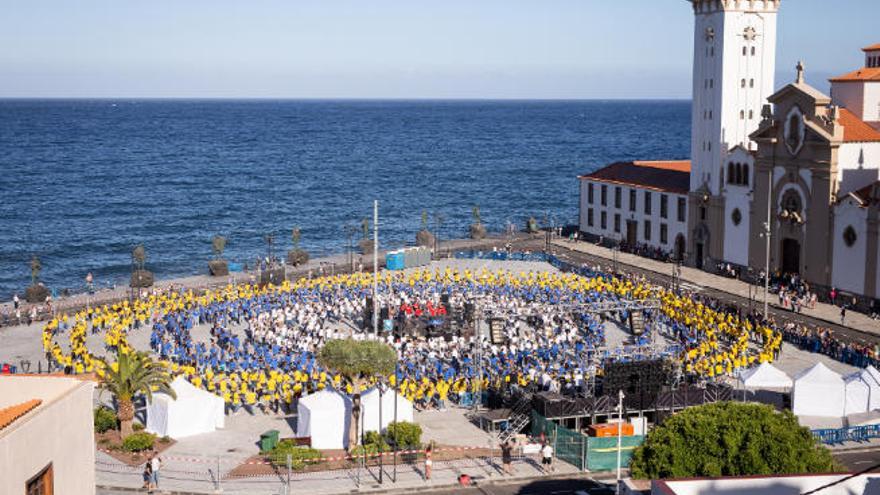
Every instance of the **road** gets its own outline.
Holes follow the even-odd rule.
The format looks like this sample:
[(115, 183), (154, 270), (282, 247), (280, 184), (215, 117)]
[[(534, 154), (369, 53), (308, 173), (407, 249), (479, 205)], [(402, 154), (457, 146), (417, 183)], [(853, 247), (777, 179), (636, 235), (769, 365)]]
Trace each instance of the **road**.
[(471, 488), (444, 489), (434, 491), (420, 492), (435, 495), (614, 495), (614, 490), (605, 485), (583, 478), (573, 478), (570, 479), (530, 480), (505, 484), (489, 484)]
[[(861, 451), (834, 454), (835, 459), (845, 466), (850, 472), (859, 472), (880, 464), (880, 449), (874, 449)], [(875, 469), (874, 472), (880, 472), (880, 469)]]
[[(770, 306), (769, 310), (770, 316), (778, 322), (790, 321), (813, 328), (819, 327), (831, 329), (836, 337), (846, 343), (854, 343), (874, 345), (880, 343), (880, 336), (789, 311)], [(583, 264), (608, 266), (613, 262), (607, 258), (554, 246), (553, 251), (556, 256), (565, 261), (579, 265)], [(622, 272), (639, 276), (644, 276), (649, 282), (663, 286), (670, 286), (671, 278), (672, 264), (669, 264), (669, 274), (663, 274), (617, 261), (618, 269)], [(697, 287), (685, 282), (685, 289), (699, 289), (699, 293), (715, 298), (725, 304), (738, 306), (746, 312), (749, 306), (749, 299), (708, 287)], [(544, 244), (541, 240), (516, 243), (515, 248), (539, 251), (544, 248)]]

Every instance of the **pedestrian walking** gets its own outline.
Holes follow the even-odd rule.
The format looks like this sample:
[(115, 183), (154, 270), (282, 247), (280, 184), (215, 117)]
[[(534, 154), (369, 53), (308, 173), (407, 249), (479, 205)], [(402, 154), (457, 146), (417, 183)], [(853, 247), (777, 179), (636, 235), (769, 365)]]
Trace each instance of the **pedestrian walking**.
[(152, 491), (152, 467), (151, 462), (147, 461), (144, 465), (143, 476), (143, 484), (142, 488), (148, 491), (148, 493)]
[(425, 454), (425, 481), (431, 481), (432, 468), (433, 460), (432, 461), (433, 447), (433, 443), (429, 443), (426, 449)]
[(844, 325), (845, 323), (846, 311), (846, 305), (842, 305), (841, 307), (840, 316), (841, 325)]
[(15, 311), (18, 311), (20, 307), (20, 301), (19, 297), (17, 293), (15, 293), (13, 297), (13, 306)]
[(512, 455), (513, 447), (510, 441), (508, 440), (501, 445), (503, 471), (505, 475), (512, 475)]
[(545, 443), (541, 449), (542, 461), (542, 466), (546, 475), (554, 470), (552, 463), (553, 459), (553, 455), (554, 451), (552, 445), (551, 447), (549, 443)]
[(159, 490), (159, 473), (162, 463), (159, 457), (154, 455), (149, 462), (151, 466), (151, 485), (154, 490)]

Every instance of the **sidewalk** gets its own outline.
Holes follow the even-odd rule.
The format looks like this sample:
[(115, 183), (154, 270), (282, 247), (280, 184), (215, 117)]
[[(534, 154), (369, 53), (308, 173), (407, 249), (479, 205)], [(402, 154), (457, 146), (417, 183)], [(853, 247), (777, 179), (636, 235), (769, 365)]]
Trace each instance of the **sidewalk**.
[[(707, 287), (746, 299), (749, 299), (750, 285), (737, 279), (723, 277), (690, 267), (681, 266), (681, 280), (699, 287)], [(617, 251), (616, 256), (618, 263), (638, 267), (667, 277), (671, 276), (672, 264)], [(611, 249), (584, 242), (573, 243), (558, 239), (553, 241), (554, 246), (603, 258), (611, 263), (615, 255)], [(880, 335), (880, 323), (871, 319), (866, 315), (852, 311), (847, 313), (845, 326), (857, 330), (875, 335)], [(804, 308), (801, 314), (835, 324), (840, 324), (840, 308), (824, 303), (817, 303), (815, 309)], [(756, 307), (763, 307), (763, 287), (757, 287), (758, 292), (757, 298), (754, 293), (756, 286), (751, 286), (752, 297), (756, 299)], [(778, 305), (778, 296), (770, 292), (768, 299), (769, 305), (783, 311), (789, 311)]]
[[(425, 489), (451, 487), (457, 486), (457, 477), (463, 473), (470, 475), (478, 484), (499, 481), (512, 481), (545, 477), (541, 469), (539, 457), (526, 456), (514, 459), (512, 476), (502, 476), (500, 457), (458, 460), (445, 462), (435, 461), (432, 479), (429, 483), (423, 477), (423, 463), (413, 464), (399, 464), (397, 468), (397, 483), (391, 481), (392, 466), (386, 464), (384, 484), (378, 484), (378, 468), (373, 467), (369, 471), (354, 469), (291, 474), (289, 493), (308, 493), (312, 495), (326, 495), (353, 492), (420, 491)], [(164, 465), (160, 472), (160, 492), (204, 494), (216, 493), (216, 464), (176, 463)], [(98, 451), (96, 458), (96, 480), (100, 493), (110, 493), (117, 489), (121, 492), (139, 489), (142, 485), (142, 467), (129, 467)], [(236, 466), (221, 464), (220, 488), (224, 494), (241, 495), (277, 495), (286, 494), (287, 472), (281, 472), (277, 475), (246, 478), (227, 479), (226, 475)], [(581, 475), (578, 469), (557, 459), (554, 463), (556, 470), (553, 475)]]

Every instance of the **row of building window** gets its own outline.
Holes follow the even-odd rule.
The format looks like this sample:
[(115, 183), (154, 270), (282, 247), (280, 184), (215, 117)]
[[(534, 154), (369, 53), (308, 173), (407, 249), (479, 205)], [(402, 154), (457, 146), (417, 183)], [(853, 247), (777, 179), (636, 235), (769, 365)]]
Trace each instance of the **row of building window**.
[(703, 151), (711, 151), (712, 149), (712, 145), (711, 141), (705, 141), (702, 143), (702, 147)]
[[(651, 241), (652, 233), (652, 222), (649, 220), (643, 220), (643, 241)], [(668, 225), (665, 223), (660, 223), (660, 244), (668, 244)], [(600, 230), (608, 230), (608, 215), (606, 211), (600, 211)], [(613, 231), (616, 233), (621, 233), (621, 214), (614, 214), (613, 219)], [(587, 223), (588, 227), (594, 227), (594, 212), (593, 208), (588, 208), (587, 213)]]
[[(746, 113), (743, 109), (740, 112), (740, 119), (745, 121), (746, 117)], [(753, 110), (749, 110), (747, 116), (748, 114), (748, 119), (751, 120), (754, 118), (754, 112)]]
[(727, 179), (727, 183), (733, 185), (749, 186), (750, 181), (749, 178), (749, 164), (729, 162), (728, 164)]
[[(750, 78), (748, 82), (749, 88), (754, 88), (754, 78)], [(741, 88), (745, 88), (746, 86), (746, 79), (744, 78), (742, 79), (741, 80)]]
[[(747, 56), (749, 52), (748, 48), (745, 46), (743, 46), (742, 51), (743, 56)], [(756, 49), (753, 45), (750, 50), (751, 57), (756, 55)]]
[(876, 68), (880, 67), (880, 56), (871, 56), (867, 57), (867, 68)]
[[(685, 198), (678, 197), (677, 200), (677, 220), (680, 222), (686, 222), (686, 202)], [(660, 193), (660, 217), (666, 219), (669, 214), (669, 195)], [(643, 209), (645, 215), (652, 215), (652, 191), (643, 191), (644, 202)], [(637, 208), (637, 190), (630, 187), (629, 191), (628, 208), (630, 212), (635, 212)], [(614, 186), (614, 207), (617, 209), (623, 209), (622, 202), (623, 188), (619, 186)], [(599, 189), (600, 199), (600, 203), (603, 207), (608, 205), (608, 185), (602, 184)], [(588, 204), (595, 204), (595, 192), (593, 183), (588, 183), (587, 188)]]

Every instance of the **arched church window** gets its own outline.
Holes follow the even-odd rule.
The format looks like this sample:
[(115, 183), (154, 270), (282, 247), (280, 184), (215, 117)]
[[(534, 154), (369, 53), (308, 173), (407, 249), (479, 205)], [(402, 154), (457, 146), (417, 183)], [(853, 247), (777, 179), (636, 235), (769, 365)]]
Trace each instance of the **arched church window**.
[(852, 226), (847, 226), (843, 233), (843, 238), (845, 243), (847, 247), (852, 247), (855, 243), (857, 239), (857, 234)]
[(735, 183), (738, 185), (742, 184), (742, 166), (740, 163), (736, 163), (735, 168)]
[(750, 182), (749, 171), (749, 165), (747, 164), (743, 164), (743, 173), (742, 178), (743, 180), (742, 185), (747, 186), (749, 186)]
[(733, 162), (728, 163), (728, 168), (727, 181), (729, 184), (733, 184), (735, 180), (734, 173), (734, 166)]
[(741, 88), (745, 88), (746, 86), (746, 80), (744, 77), (741, 81)]
[(753, 47), (751, 47), (751, 54), (753, 57), (756, 53), (756, 49), (753, 45)]

